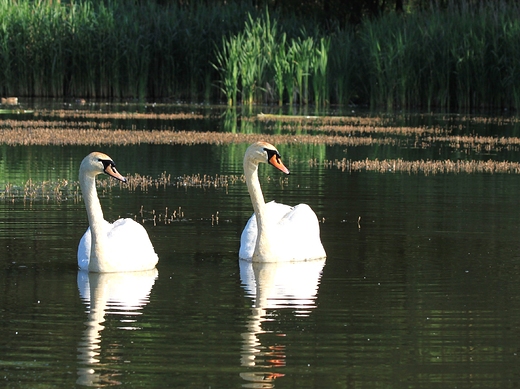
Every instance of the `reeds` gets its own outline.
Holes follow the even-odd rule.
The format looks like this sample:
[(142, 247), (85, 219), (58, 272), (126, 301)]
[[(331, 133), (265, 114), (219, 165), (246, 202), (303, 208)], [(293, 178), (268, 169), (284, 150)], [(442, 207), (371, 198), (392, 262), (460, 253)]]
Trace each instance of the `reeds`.
[(400, 107), (447, 108), (489, 107), (520, 108), (520, 76), (516, 66), (520, 61), (520, 6), (514, 2), (484, 2), (471, 6), (463, 2), (454, 2), (443, 8), (436, 6), (403, 14), (389, 13), (360, 24), (356, 30), (332, 27), (326, 30), (314, 20), (291, 19), (267, 10), (259, 10), (247, 1), (216, 4), (197, 2), (183, 7), (172, 1), (166, 6), (151, 2), (137, 2), (122, 0), (99, 2), (88, 0), (69, 2), (7, 0), (0, 2), (0, 94), (6, 96), (61, 96), (146, 98), (163, 97), (193, 101), (219, 101), (223, 95), (229, 105), (266, 103), (322, 106), (328, 104), (368, 104), (374, 107)]
[(321, 163), (315, 160), (309, 160), (309, 166), (322, 166), (328, 168), (336, 167), (338, 169), (345, 172), (350, 172), (367, 171), (381, 173), (402, 173), (415, 174), (422, 173), (426, 175), (445, 174), (457, 174), (464, 173), (468, 174), (483, 173), (493, 174), (497, 173), (508, 174), (520, 174), (520, 163), (516, 162), (498, 161), (494, 161), (490, 160), (486, 161), (446, 160), (423, 160), (407, 161), (400, 159), (381, 160), (377, 159), (351, 160), (344, 158), (340, 160), (337, 159), (332, 161), (326, 160)]
[[(432, 7), (427, 10), (415, 11), (406, 15), (390, 14), (362, 23), (357, 32), (338, 29), (331, 32), (321, 30), (316, 26), (301, 29), (298, 35), (288, 38), (283, 25), (272, 23), (268, 13), (254, 20), (250, 15), (243, 31), (224, 40), (217, 54), (220, 64), (225, 65), (224, 55), (232, 48), (237, 51), (229, 54), (227, 66), (220, 66), (221, 83), (226, 84), (232, 80), (235, 90), (242, 93), (242, 102), (248, 105), (262, 101), (305, 105), (311, 103), (320, 106), (329, 102), (345, 105), (353, 102), (369, 104), (375, 107), (465, 108), (470, 107), (518, 107), (520, 84), (515, 67), (520, 47), (520, 23), (516, 17), (520, 10), (518, 6), (501, 2), (496, 4), (487, 3), (472, 7), (453, 3), (447, 8)], [(260, 90), (264, 96), (257, 96)]]
[[(399, 173), (432, 175), (439, 174), (520, 174), (520, 163), (504, 161), (428, 160), (422, 160), (406, 161), (402, 159), (373, 159), (353, 160), (344, 158), (332, 160), (323, 159), (320, 163), (318, 159), (308, 159), (308, 166), (313, 167), (335, 168), (348, 173), (364, 171), (385, 174)], [(245, 180), (243, 175), (213, 175), (202, 174), (186, 175), (174, 178), (168, 173), (164, 172), (157, 178), (136, 174), (127, 176), (128, 183), (124, 184), (114, 180), (106, 179), (97, 180), (97, 185), (103, 196), (117, 186), (121, 190), (135, 191), (140, 190), (146, 192), (150, 190), (171, 187), (182, 189), (192, 188), (205, 190), (212, 189), (226, 189), (226, 194), (229, 186), (243, 184)], [(13, 202), (21, 201), (25, 204), (31, 204), (35, 202), (48, 202), (59, 203), (69, 201), (80, 203), (82, 199), (79, 182), (64, 180), (36, 182), (30, 179), (22, 186), (6, 183), (0, 193), (0, 201)], [(167, 223), (180, 220), (185, 217), (181, 209), (169, 211), (167, 207), (165, 213), (156, 213), (155, 210), (148, 212), (141, 209), (138, 213), (141, 221), (150, 220)], [(287, 178), (280, 178), (282, 186), (287, 184)], [(212, 214), (213, 221), (219, 217)]]
[(357, 138), (334, 135), (313, 135), (309, 134), (291, 135), (278, 134), (278, 135), (243, 133), (200, 132), (165, 130), (152, 131), (136, 130), (78, 129), (40, 128), (29, 131), (21, 131), (17, 129), (5, 129), (0, 132), (0, 144), (11, 145), (57, 145), (61, 146), (74, 145), (116, 145), (120, 146), (140, 144), (179, 144), (183, 145), (212, 144), (219, 145), (223, 144), (250, 143), (263, 140), (275, 144), (319, 144), (352, 146), (380, 144), (390, 144), (395, 145), (399, 144), (399, 140), (388, 138), (389, 139)]
[(172, 3), (167, 6), (159, 6), (154, 2), (137, 2), (122, 0), (103, 2), (81, 0), (72, 2), (15, 0), (4, 0), (0, 4), (0, 95), (29, 96), (133, 97), (143, 99), (148, 96), (185, 98), (193, 101), (205, 96), (213, 99), (216, 95), (211, 88), (217, 77), (210, 64), (214, 61), (213, 52), (207, 49), (222, 39), (222, 32), (238, 30), (237, 21), (241, 21), (241, 29), (246, 8), (254, 15), (255, 11), (251, 5), (237, 4), (230, 6), (183, 6)]
[(230, 106), (237, 103), (236, 94), (240, 90), (242, 104), (249, 106), (263, 102), (276, 102), (282, 106), (287, 91), (287, 98), (289, 105), (293, 104), (295, 90), (299, 99), (300, 104), (305, 105), (309, 103), (311, 91), (309, 86), (311, 78), (314, 96), (312, 100), (322, 105), (326, 100), (328, 60), (330, 41), (327, 37), (319, 39), (308, 35), (304, 28), (300, 32), (301, 36), (288, 40), (286, 32), (280, 32), (276, 21), (266, 12), (263, 16), (255, 19), (249, 14), (243, 31), (223, 39), (221, 46), (216, 49), (215, 56), (218, 62), (213, 66), (220, 72), (222, 89)]
[[(180, 222), (189, 221), (185, 217), (184, 212), (181, 207), (172, 210), (165, 206), (164, 212), (161, 212), (154, 209), (150, 210), (145, 210), (143, 206), (142, 206), (137, 214), (133, 215), (135, 221), (139, 221), (142, 225), (148, 222), (152, 222), (155, 227), (159, 224), (168, 225), (174, 222)], [(213, 220), (212, 223), (213, 226)]]
[[(125, 176), (128, 182), (124, 184), (118, 181), (110, 179), (100, 179), (96, 181), (97, 187), (104, 193), (115, 187), (133, 192), (138, 190), (146, 192), (152, 189), (164, 189), (167, 187), (174, 187), (179, 189), (198, 188), (203, 190), (226, 188), (239, 182), (243, 183), (245, 180), (243, 176), (231, 175), (215, 175), (201, 174), (185, 175), (172, 178), (171, 174), (164, 172), (157, 177), (144, 176), (137, 173)], [(79, 181), (61, 180), (36, 182), (29, 178), (23, 185), (15, 185), (11, 183), (6, 183), (0, 191), (0, 200), (13, 202), (18, 201), (28, 202), (39, 201), (52, 201), (57, 203), (67, 201), (71, 201), (78, 202), (82, 201)]]
[(480, 107), (484, 106), (519, 107), (514, 99), (518, 83), (518, 76), (513, 64), (518, 62), (519, 33), (518, 6), (502, 2), (482, 3), (470, 6), (464, 2), (450, 4), (447, 9), (433, 7), (426, 11), (412, 13), (403, 17), (388, 15), (377, 21), (366, 22), (361, 29), (367, 60), (366, 64), (371, 82), (370, 99), (374, 105), (409, 107)]
[(11, 202), (22, 201), (25, 203), (31, 203), (35, 201), (51, 201), (57, 203), (71, 200), (77, 202), (80, 197), (79, 182), (70, 182), (66, 180), (36, 182), (29, 178), (22, 187), (10, 183), (6, 183), (3, 190), (0, 190), (0, 200)]

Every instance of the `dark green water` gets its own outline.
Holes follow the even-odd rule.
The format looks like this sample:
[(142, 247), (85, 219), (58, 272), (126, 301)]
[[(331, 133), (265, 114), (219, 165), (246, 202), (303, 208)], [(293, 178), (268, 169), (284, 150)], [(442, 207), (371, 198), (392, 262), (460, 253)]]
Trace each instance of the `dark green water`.
[[(520, 176), (503, 174), (413, 175), (394, 173), (350, 173), (310, 166), (302, 156), (304, 146), (288, 146), (280, 149), (292, 173), (281, 186), (279, 174), (265, 166), (261, 174), (265, 198), (291, 204), (307, 202), (325, 222), (321, 224), (322, 241), (328, 254), (326, 262), (276, 266), (252, 267), (237, 260), (241, 231), (252, 210), (244, 183), (238, 181), (227, 188), (150, 188), (146, 191), (114, 188), (100, 194), (106, 219), (138, 215), (140, 208), (159, 213), (181, 207), (185, 219), (168, 224), (144, 221), (160, 259), (156, 272), (144, 274), (103, 275), (77, 274), (76, 247), (87, 226), (85, 207), (71, 197), (60, 202), (43, 198), (0, 202), (0, 386), (7, 388), (61, 388), (116, 385), (126, 388), (462, 388), (503, 388), (520, 386), (520, 248), (518, 242)], [(101, 148), (114, 158), (121, 173), (157, 176), (164, 171), (178, 177), (184, 174), (240, 174), (242, 146), (142, 146)], [(76, 179), (80, 161), (92, 148), (86, 147), (3, 147), (0, 163), (3, 182)], [(326, 159), (343, 158), (342, 148), (320, 146), (304, 148), (305, 153), (326, 154)], [(218, 212), (218, 224), (211, 218)]]

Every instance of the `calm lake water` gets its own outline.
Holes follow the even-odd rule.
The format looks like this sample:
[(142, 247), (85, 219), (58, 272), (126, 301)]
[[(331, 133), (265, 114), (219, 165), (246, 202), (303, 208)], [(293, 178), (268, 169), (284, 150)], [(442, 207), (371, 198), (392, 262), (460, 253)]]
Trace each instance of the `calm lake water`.
[[(520, 199), (520, 176), (512, 174), (424, 174), (353, 172), (309, 165), (308, 159), (324, 156), (328, 159), (404, 156), (449, 155), (457, 151), (442, 148), (427, 151), (404, 149), (355, 148), (295, 145), (278, 147), (292, 174), (286, 177), (264, 165), (260, 172), (265, 198), (289, 204), (308, 203), (321, 219), (321, 237), (328, 256), (326, 261), (292, 264), (255, 266), (237, 261), (241, 232), (252, 210), (245, 184), (239, 180), (226, 187), (201, 188), (169, 186), (132, 191), (118, 186), (99, 191), (105, 216), (109, 221), (125, 215), (143, 221), (160, 259), (156, 271), (131, 274), (85, 274), (77, 271), (76, 249), (88, 223), (84, 205), (71, 194), (59, 202), (51, 195), (29, 200), (4, 198), (0, 202), (0, 386), (7, 388), (56, 388), (117, 386), (131, 388), (508, 388), (520, 387)], [(208, 145), (186, 146), (140, 145), (96, 148), (112, 156), (122, 174), (138, 174), (156, 177), (165, 171), (173, 177), (195, 174), (241, 175), (241, 157), (247, 145)], [(27, 181), (76, 180), (80, 161), (93, 147), (0, 146), (0, 188), (9, 182), (21, 186)], [(183, 211), (183, 218), (167, 224), (160, 216), (168, 212)], [(519, 159), (514, 153), (481, 156), (487, 158)]]

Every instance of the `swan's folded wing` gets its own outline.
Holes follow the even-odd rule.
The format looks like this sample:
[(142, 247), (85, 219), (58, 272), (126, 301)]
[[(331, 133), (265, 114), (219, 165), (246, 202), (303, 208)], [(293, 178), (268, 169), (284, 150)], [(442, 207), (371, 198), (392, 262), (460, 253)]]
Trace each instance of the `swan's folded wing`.
[(281, 219), (279, 225), (284, 232), (287, 246), (293, 248), (294, 256), (299, 259), (313, 259), (327, 257), (320, 238), (320, 228), (318, 218), (312, 209), (306, 204), (300, 204), (296, 206)]
[[(146, 229), (140, 224), (129, 218), (119, 219), (112, 224), (112, 227), (108, 233), (108, 237), (111, 243), (111, 249), (118, 251), (118, 257), (122, 258), (138, 260), (144, 263), (155, 260), (157, 264), (158, 259), (157, 255), (149, 238)], [(140, 270), (147, 270), (154, 267), (145, 267)]]
[(319, 223), (316, 215), (312, 209), (306, 204), (300, 204), (290, 208), (290, 210), (283, 215), (279, 220), (279, 226), (284, 229), (289, 229), (301, 235), (314, 234), (317, 230), (319, 233)]

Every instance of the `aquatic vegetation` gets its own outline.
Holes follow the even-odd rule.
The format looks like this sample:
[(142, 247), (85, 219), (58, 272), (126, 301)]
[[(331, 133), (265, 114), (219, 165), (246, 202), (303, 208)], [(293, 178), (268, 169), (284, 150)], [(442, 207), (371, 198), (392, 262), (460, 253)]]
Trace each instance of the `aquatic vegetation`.
[[(151, 189), (156, 189), (170, 187), (180, 188), (217, 189), (226, 188), (237, 183), (245, 181), (243, 176), (231, 175), (213, 175), (201, 174), (185, 175), (173, 178), (170, 174), (164, 172), (157, 177), (144, 176), (137, 173), (126, 176), (127, 182), (123, 183), (114, 180), (102, 179), (96, 181), (97, 188), (104, 194), (116, 187), (122, 190), (134, 191), (139, 190), (145, 192)], [(67, 201), (72, 201), (77, 203), (82, 201), (79, 181), (64, 180), (36, 182), (29, 178), (23, 185), (15, 185), (11, 183), (6, 183), (0, 190), (0, 200), (13, 202), (21, 200), (25, 202), (38, 201), (52, 201), (57, 203)]]
[[(294, 116), (265, 114), (241, 117), (241, 128), (228, 132), (183, 130), (176, 125), (179, 121), (212, 119), (211, 116), (193, 112), (179, 113), (100, 112), (85, 110), (44, 110), (35, 112), (34, 119), (12, 119), (0, 120), (0, 144), (13, 145), (94, 145), (171, 144), (193, 145), (198, 144), (249, 144), (261, 140), (278, 144), (340, 145), (351, 147), (382, 145), (419, 148), (427, 149), (440, 144), (459, 151), (488, 152), (506, 150), (520, 150), (520, 137), (512, 136), (489, 136), (461, 134), (460, 130), (471, 123), (486, 125), (493, 123), (500, 125), (520, 125), (520, 119), (513, 117), (492, 118), (475, 116), (471, 117), (460, 116), (453, 120), (449, 117), (441, 117), (442, 126), (432, 124), (416, 126), (402, 125), (400, 117), (340, 116)], [(147, 130), (137, 129), (119, 128), (118, 119), (139, 121), (152, 119), (155, 127), (146, 126)], [(252, 128), (259, 123), (263, 124), (262, 131), (255, 132)], [(228, 121), (228, 116), (224, 115), (222, 121)]]
[[(81, 118), (104, 119), (147, 119), (170, 120), (195, 119), (202, 119), (205, 117), (201, 114), (189, 113), (152, 113), (130, 112), (98, 112), (82, 111), (78, 110), (74, 111), (68, 110), (43, 110), (35, 112), (35, 117), (49, 117), (72, 118)], [(92, 123), (91, 123), (91, 125), (97, 125)]]
[(386, 160), (381, 160), (377, 159), (373, 160), (368, 159), (356, 161), (345, 159), (330, 161), (326, 160), (321, 163), (311, 159), (308, 163), (312, 166), (323, 166), (327, 168), (336, 168), (342, 171), (347, 172), (367, 171), (381, 173), (399, 173), (416, 174), (421, 173), (427, 175), (433, 174), (488, 173), (493, 174), (497, 173), (516, 174), (520, 174), (520, 163), (514, 162), (487, 160), (489, 161), (443, 160), (434, 161), (427, 160), (406, 161), (402, 159)]
[[(205, 114), (194, 112), (164, 113), (98, 112), (87, 109), (36, 111), (32, 118), (23, 117), (0, 120), (0, 144), (9, 146), (20, 145), (132, 145), (139, 144), (188, 145), (207, 144), (223, 146), (222, 157), (226, 163), (236, 160), (246, 146), (260, 140), (278, 144), (282, 153), (294, 146), (296, 152), (287, 152), (289, 164), (307, 163), (310, 168), (338, 169), (345, 172), (367, 171), (381, 173), (430, 174), (471, 174), (476, 173), (499, 174), (520, 174), (520, 163), (482, 157), (504, 151), (520, 152), (520, 137), (514, 136), (517, 131), (501, 136), (480, 135), (466, 130), (469, 125), (518, 128), (520, 120), (517, 116), (495, 117), (455, 115), (437, 115), (437, 121), (432, 121), (425, 115), (417, 115), (419, 121), (429, 124), (413, 126), (403, 124), (407, 119), (399, 115), (383, 115), (374, 117), (366, 115), (350, 116), (293, 116), (270, 114), (241, 117), (241, 126), (233, 131), (189, 131), (178, 128), (178, 123), (218, 119), (224, 122), (229, 119), (227, 115)], [(237, 175), (209, 175), (202, 172), (193, 175), (175, 176), (165, 171), (156, 177), (137, 174), (127, 176), (128, 182), (123, 184), (113, 180), (98, 180), (98, 186), (103, 195), (117, 186), (122, 190), (146, 192), (174, 187), (178, 189), (223, 190), (227, 193), (228, 187), (244, 182), (244, 177)], [(6, 182), (0, 192), (0, 201), (51, 201), (59, 203), (66, 201), (81, 202), (79, 183), (71, 180), (63, 180), (36, 182), (29, 179), (24, 185), (16, 185)], [(391, 148), (432, 150), (445, 149), (447, 158), (437, 154), (430, 159), (415, 159), (391, 158), (375, 154), (370, 158), (359, 159), (348, 157), (332, 160), (327, 158), (328, 146), (345, 146), (345, 151), (354, 148)], [(133, 129), (140, 120), (152, 122), (155, 128), (143, 130)], [(173, 218), (163, 215), (152, 217), (155, 223)], [(260, 125), (263, 131), (248, 130)], [(127, 126), (120, 129), (121, 119)], [(237, 118), (236, 109), (232, 118)]]
[(0, 200), (9, 202), (22, 201), (25, 203), (30, 203), (34, 201), (52, 201), (58, 203), (65, 201), (71, 201), (78, 202), (80, 198), (79, 182), (70, 182), (66, 180), (59, 180), (55, 182), (48, 181), (36, 182), (29, 178), (23, 186), (17, 186), (7, 182), (1, 190), (0, 188)]

